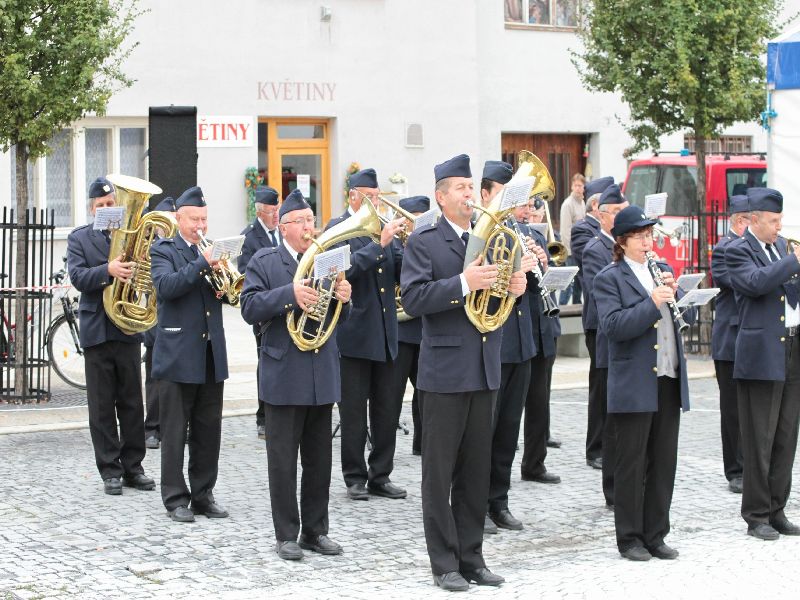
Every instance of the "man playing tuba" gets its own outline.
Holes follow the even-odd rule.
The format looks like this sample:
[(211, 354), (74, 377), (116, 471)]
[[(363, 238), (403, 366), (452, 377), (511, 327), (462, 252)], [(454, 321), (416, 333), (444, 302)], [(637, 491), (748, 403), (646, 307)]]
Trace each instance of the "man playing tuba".
[[(304, 549), (328, 555), (341, 554), (341, 546), (328, 538), (328, 504), (332, 462), (331, 418), (332, 404), (341, 398), (339, 352), (336, 336), (332, 334), (325, 343), (311, 351), (301, 351), (293, 341), (287, 328), (286, 314), (290, 311), (306, 311), (319, 300), (319, 293), (308, 280), (293, 282), (301, 256), (311, 247), (314, 228), (314, 214), (299, 190), (294, 190), (284, 201), (279, 211), (281, 242), (278, 246), (259, 250), (249, 262), (241, 299), (242, 317), (249, 323), (258, 327), (261, 341), (259, 364), (259, 396), (265, 404), (266, 441), (271, 509), (276, 538), (276, 552), (283, 560), (301, 560)], [(348, 317), (351, 285), (341, 277), (335, 283), (335, 300), (323, 322), (329, 322), (335, 302), (345, 304), (340, 317)], [(298, 448), (303, 466), (299, 513), (296, 495)], [(268, 382), (269, 393), (263, 393)]]

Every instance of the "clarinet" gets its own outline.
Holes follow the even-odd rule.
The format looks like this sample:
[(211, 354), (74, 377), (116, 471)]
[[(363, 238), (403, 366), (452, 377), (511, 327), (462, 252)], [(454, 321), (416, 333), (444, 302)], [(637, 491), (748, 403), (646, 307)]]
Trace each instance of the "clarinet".
[[(655, 254), (652, 252), (647, 252), (647, 265), (656, 286), (660, 286), (664, 285), (660, 270), (655, 260)], [(674, 321), (677, 326), (680, 334), (690, 327), (684, 320), (681, 312), (674, 300), (667, 303), (669, 309), (672, 315)]]
[[(555, 303), (545, 287), (541, 285), (543, 278), (543, 274), (539, 265), (538, 259), (531, 272), (539, 285), (539, 289), (542, 300), (542, 312), (545, 316), (552, 317), (558, 316), (560, 312), (559, 308)], [(528, 255), (532, 254), (526, 243), (526, 238), (519, 227), (515, 219), (510, 219), (515, 233), (522, 249), (523, 255)]]

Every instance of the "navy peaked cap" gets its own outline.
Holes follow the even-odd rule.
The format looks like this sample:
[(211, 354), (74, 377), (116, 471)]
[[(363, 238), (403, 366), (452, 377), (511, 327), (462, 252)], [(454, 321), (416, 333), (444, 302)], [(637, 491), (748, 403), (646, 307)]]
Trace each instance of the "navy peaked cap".
[(412, 213), (422, 213), (427, 212), (430, 208), (430, 199), (425, 196), (412, 196), (400, 200), (399, 205), (402, 209)]
[(158, 203), (154, 209), (156, 211), (176, 212), (175, 204), (175, 200), (171, 196), (167, 196)]
[(254, 202), (269, 205), (277, 205), (279, 193), (271, 187), (262, 185), (257, 187), (255, 191), (255, 198)]
[(651, 226), (656, 224), (657, 220), (647, 218), (642, 208), (635, 206), (629, 206), (619, 212), (616, 216), (614, 221), (614, 225), (611, 232), (613, 236), (618, 237), (635, 230)]
[(486, 179), (505, 185), (513, 176), (513, 167), (508, 162), (491, 160), (485, 162), (482, 178)]
[(603, 191), (598, 202), (598, 206), (606, 204), (620, 204), (626, 201), (621, 192), (620, 187), (616, 184), (612, 184)]
[(198, 186), (193, 186), (184, 191), (175, 202), (175, 209), (177, 210), (185, 206), (201, 207), (205, 207), (206, 205), (201, 188)]
[(749, 200), (746, 195), (735, 195), (730, 197), (729, 202), (729, 214), (733, 215), (739, 213), (748, 212), (751, 210)]
[(306, 201), (302, 193), (299, 189), (295, 189), (285, 198), (279, 210), (279, 218), (282, 218), (288, 212), (299, 210), (310, 209), (311, 207)]
[(588, 199), (595, 194), (598, 194), (603, 192), (610, 186), (614, 184), (614, 178), (609, 176), (595, 179), (585, 184), (584, 191), (584, 197)]
[(88, 196), (90, 199), (104, 197), (114, 192), (114, 188), (110, 181), (104, 177), (99, 177), (90, 184), (88, 192)]
[(369, 188), (378, 188), (377, 176), (375, 170), (371, 168), (363, 169), (351, 175), (349, 181), (350, 188), (360, 187)]
[(435, 166), (434, 171), (436, 182), (449, 177), (460, 177), (471, 178), (472, 174), (470, 168), (470, 158), (465, 154), (461, 154)]
[(747, 189), (747, 197), (749, 201), (749, 207), (751, 211), (764, 211), (776, 213), (781, 213), (783, 206), (783, 198), (781, 193), (775, 189), (757, 187)]

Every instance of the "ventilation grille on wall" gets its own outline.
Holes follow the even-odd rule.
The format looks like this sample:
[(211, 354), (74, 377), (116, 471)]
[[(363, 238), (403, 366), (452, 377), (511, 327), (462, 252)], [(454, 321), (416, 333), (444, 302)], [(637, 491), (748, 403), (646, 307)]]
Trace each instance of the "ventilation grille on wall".
[(420, 148), (424, 146), (423, 139), (423, 128), (421, 124), (417, 123), (413, 123), (409, 124), (406, 124), (405, 143), (406, 147)]

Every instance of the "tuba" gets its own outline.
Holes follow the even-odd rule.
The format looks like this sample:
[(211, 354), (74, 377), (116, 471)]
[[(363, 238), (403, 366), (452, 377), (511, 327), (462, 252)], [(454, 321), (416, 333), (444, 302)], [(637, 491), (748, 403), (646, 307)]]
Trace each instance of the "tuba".
[(107, 177), (114, 186), (117, 204), (126, 208), (121, 228), (112, 231), (110, 239), (109, 262), (122, 254), (124, 262), (136, 262), (131, 278), (124, 283), (116, 279), (103, 291), (103, 304), (108, 317), (120, 330), (129, 335), (141, 333), (153, 327), (157, 320), (155, 292), (151, 277), (150, 247), (158, 233), (171, 238), (176, 232), (175, 218), (167, 212), (152, 211), (142, 217), (141, 213), (149, 197), (162, 191), (159, 187), (145, 180), (125, 175), (113, 174)]
[[(231, 263), (229, 259), (225, 258), (218, 261), (218, 267), (212, 270), (210, 274), (205, 276), (208, 282), (212, 288), (218, 300), (223, 300), (229, 303), (233, 307), (239, 307), (241, 294), (244, 282), (244, 277)], [(201, 242), (197, 244), (200, 254), (204, 253), (213, 244), (203, 234), (201, 230), (196, 230)]]
[(544, 203), (547, 228), (546, 239), (548, 252), (556, 265), (562, 265), (567, 261), (568, 251), (564, 244), (556, 240), (549, 209), (549, 203), (555, 198), (555, 185), (548, 170), (537, 156), (526, 150), (522, 150), (518, 155), (518, 175), (521, 171), (523, 175), (536, 177), (536, 183), (529, 197), (541, 199)]
[(309, 278), (319, 295), (318, 301), (296, 317), (293, 310), (287, 313), (287, 329), (292, 340), (300, 351), (308, 351), (317, 349), (324, 345), (333, 333), (341, 311), (341, 304), (337, 302), (332, 314), (330, 314), (331, 303), (334, 298), (335, 276), (313, 281), (314, 260), (316, 255), (329, 249), (336, 245), (354, 237), (369, 236), (376, 242), (380, 240), (381, 230), (381, 220), (370, 200), (362, 201), (362, 207), (351, 217), (324, 232), (316, 239), (312, 239), (312, 246), (303, 254), (292, 282), (299, 283)]

